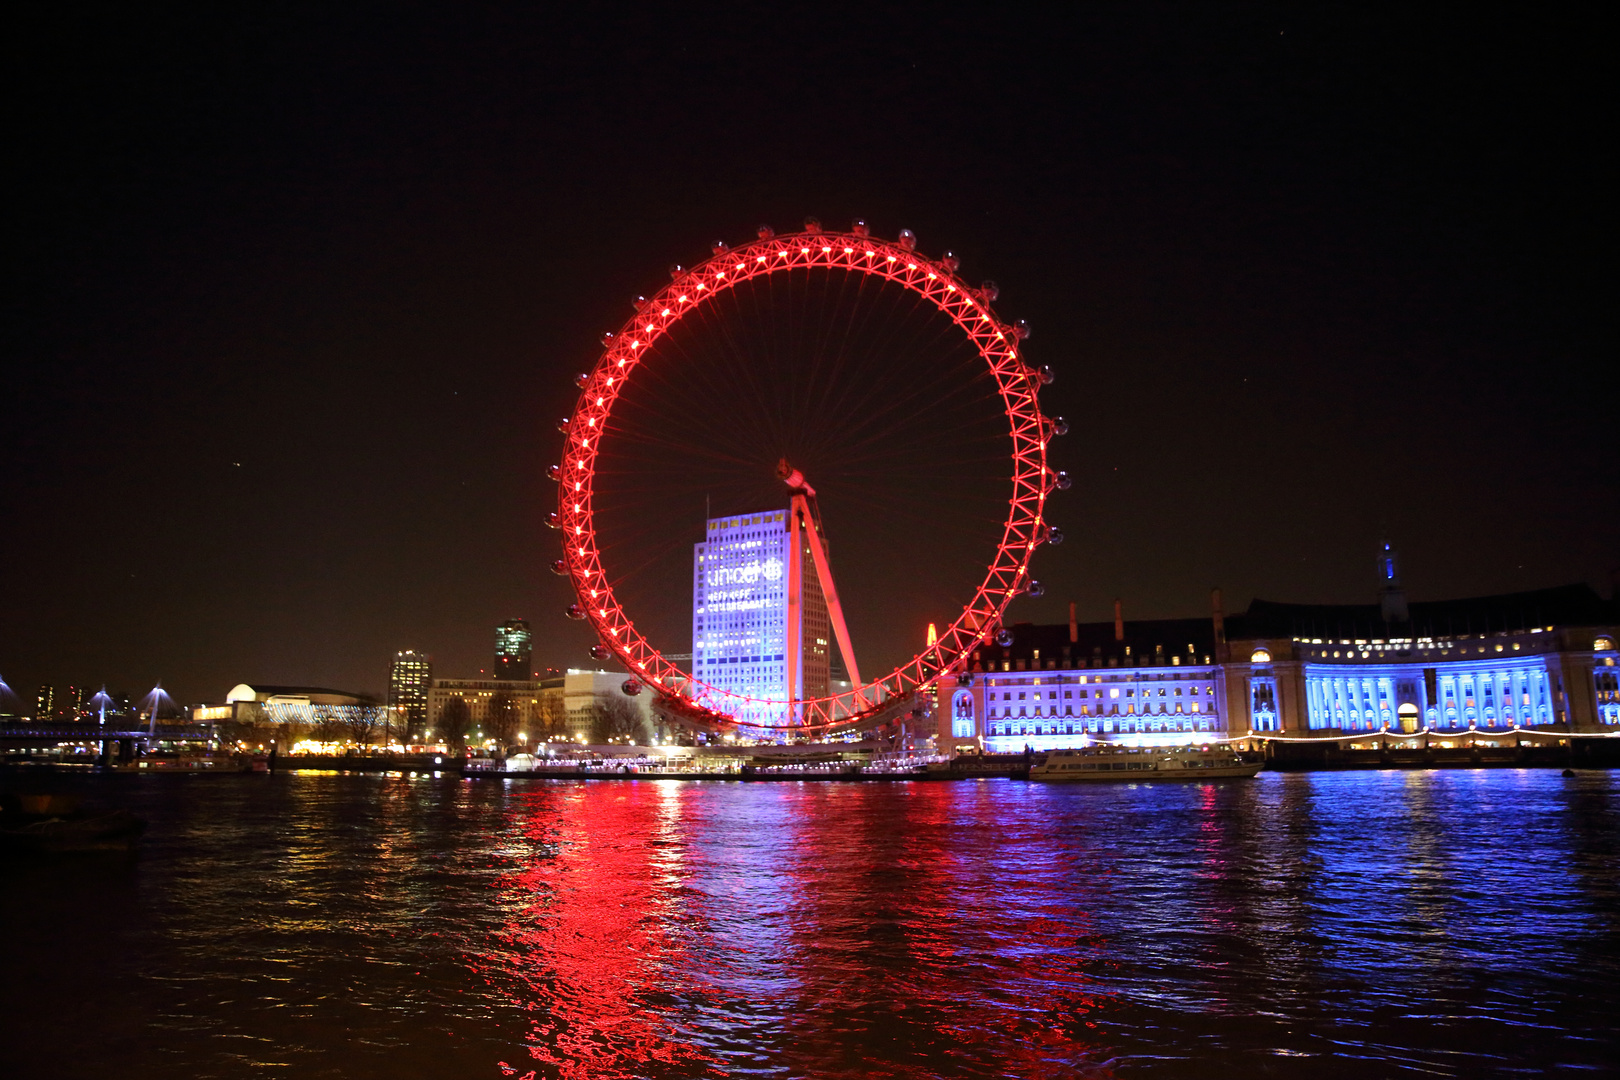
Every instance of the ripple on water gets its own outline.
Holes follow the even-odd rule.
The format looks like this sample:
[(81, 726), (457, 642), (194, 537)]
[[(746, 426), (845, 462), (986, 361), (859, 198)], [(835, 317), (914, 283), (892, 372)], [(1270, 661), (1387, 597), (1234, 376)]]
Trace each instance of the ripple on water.
[(134, 862), (22, 866), (0, 885), (12, 970), (0, 1003), (19, 1023), (22, 1072), (108, 1070), (127, 1077), (186, 1075), (687, 1077), (706, 1076), (1198, 1076), (1247, 1068), (1265, 1076), (1474, 1075), (1602, 1066), (1615, 1060), (1620, 788), (1612, 774), (1505, 771), (1275, 775), (1210, 785), (1057, 787), (1008, 782), (877, 784), (536, 783), (326, 775), (110, 778), (92, 785), (93, 797), (126, 804), (153, 820), (145, 848)]

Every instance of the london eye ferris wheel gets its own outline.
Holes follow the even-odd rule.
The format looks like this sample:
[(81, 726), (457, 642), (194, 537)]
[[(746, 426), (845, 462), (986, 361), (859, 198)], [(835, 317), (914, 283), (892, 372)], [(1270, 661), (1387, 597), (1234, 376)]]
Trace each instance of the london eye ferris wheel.
[[(653, 692), (662, 713), (694, 727), (812, 735), (877, 724), (939, 681), (964, 676), (972, 650), (1000, 634), (1009, 603), (1042, 590), (1029, 571), (1036, 548), (1062, 539), (1047, 517), (1048, 498), (1069, 481), (1048, 462), (1048, 444), (1067, 424), (1042, 412), (1038, 394), (1053, 374), (1025, 358), (1026, 324), (1005, 322), (993, 310), (997, 286), (963, 281), (957, 256), (926, 257), (908, 230), (891, 242), (874, 236), (864, 222), (838, 233), (808, 219), (803, 232), (778, 236), (767, 226), (743, 246), (713, 243), (710, 257), (693, 267), (672, 266), (668, 286), (635, 302), (635, 314), (604, 340), (594, 366), (576, 378), (581, 392), (572, 414), (559, 424), (566, 437), (562, 461), (549, 470), (560, 491), (550, 523), (561, 532), (562, 558), (552, 564), (578, 595), (567, 613), (594, 628), (596, 659), (616, 658), (630, 674), (626, 690)], [(849, 680), (841, 687), (793, 678), (806, 662), (789, 633), (784, 680), (756, 687), (731, 684), (690, 662), (669, 616), (691, 576), (674, 573), (700, 533), (686, 507), (766, 498), (785, 509), (766, 517), (785, 538), (782, 557), (708, 577), (733, 586), (744, 572), (817, 595)], [(880, 612), (903, 606), (893, 596), (935, 588), (953, 594), (937, 630), (908, 658), (896, 654), (863, 680), (843, 608)], [(850, 553), (855, 532), (923, 538), (911, 556), (884, 540), (839, 565), (855, 579), (870, 561), (895, 560), (855, 589), (834, 585), (829, 526)], [(960, 544), (927, 542), (941, 529), (963, 535)], [(928, 558), (948, 550), (956, 561), (935, 567)], [(694, 598), (701, 621), (704, 578), (699, 574)], [(842, 499), (842, 518), (821, 512)]]

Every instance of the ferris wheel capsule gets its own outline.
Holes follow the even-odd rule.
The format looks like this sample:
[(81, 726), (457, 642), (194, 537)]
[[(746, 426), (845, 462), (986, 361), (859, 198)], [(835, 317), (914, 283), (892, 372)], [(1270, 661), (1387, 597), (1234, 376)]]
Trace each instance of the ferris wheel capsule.
[(1027, 583), (1025, 591), (1028, 596), (1032, 598), (1038, 598), (1044, 594), (1044, 587), (1041, 582), (1032, 579)]
[(804, 220), (804, 228), (807, 233), (818, 234), (822, 232), (822, 226), (820, 220), (814, 217), (806, 217)]
[(1037, 374), (1042, 385), (1051, 385), (1055, 380), (1055, 373), (1049, 365), (1042, 365), (1038, 370)]
[(775, 233), (773, 228), (770, 225), (762, 224), (757, 227), (757, 235), (759, 239), (770, 239), (774, 237)]
[(1016, 320), (1013, 327), (1014, 333), (1020, 340), (1025, 340), (1031, 335), (1032, 330), (1027, 320), (1021, 318)]
[(720, 255), (729, 251), (729, 246), (724, 240), (714, 240), (711, 245), (711, 252), (715, 255)]
[(576, 386), (582, 389), (586, 386), (589, 381), (590, 377), (588, 373), (578, 373), (575, 377), (574, 381)]
[(852, 224), (852, 232), (856, 235), (862, 237), (868, 237), (870, 234), (870, 229), (866, 221), (858, 219)]
[(561, 517), (557, 512), (553, 511), (548, 514), (545, 520), (547, 526), (554, 529), (561, 529)]
[(1060, 416), (1053, 419), (1051, 427), (1051, 432), (1053, 436), (1063, 436), (1069, 433), (1070, 427), (1064, 418)]
[(632, 302), (633, 308), (638, 312), (644, 309), (648, 303), (647, 298), (643, 295), (637, 295)]
[(681, 264), (671, 264), (669, 271), (669, 276), (673, 279), (679, 278), (685, 271), (685, 267)]
[(1008, 629), (1004, 627), (997, 631), (996, 636), (996, 641), (999, 646), (1004, 648), (1009, 647), (1013, 644), (1013, 633)]
[(910, 229), (901, 229), (898, 238), (898, 242), (901, 247), (907, 250), (914, 250), (916, 245), (916, 236)]
[(586, 619), (586, 613), (582, 607), (577, 603), (569, 605), (565, 610), (565, 615), (570, 619), (578, 621)]
[(571, 425), (571, 417), (561, 417), (557, 423), (557, 430), (566, 433), (569, 429)]
[(961, 687), (971, 687), (974, 682), (974, 675), (970, 672), (962, 672), (957, 675), (957, 684)]
[(550, 568), (553, 573), (559, 576), (566, 576), (568, 572), (566, 562), (561, 559), (550, 562)]
[(1064, 534), (1059, 528), (1053, 527), (1048, 530), (1047, 543), (1054, 545), (1060, 545), (1064, 539)]
[(1072, 482), (1068, 472), (1059, 470), (1055, 475), (1054, 484), (1057, 490), (1069, 490), (1071, 486)]
[(996, 282), (992, 280), (985, 280), (980, 287), (980, 293), (985, 301), (991, 303), (995, 302), (999, 296), (999, 288)]
[(633, 677), (624, 681), (621, 685), (621, 690), (625, 695), (633, 697), (640, 694), (642, 687), (640, 682)]
[(949, 271), (954, 272), (958, 270), (960, 265), (960, 261), (957, 255), (953, 252), (948, 251), (941, 257), (941, 264)]
[(589, 650), (589, 654), (592, 659), (599, 661), (605, 661), (611, 658), (612, 654), (610, 650), (605, 646), (598, 644), (592, 646)]
[(562, 473), (562, 467), (557, 464), (549, 465), (546, 471), (547, 477), (554, 481), (559, 481)]

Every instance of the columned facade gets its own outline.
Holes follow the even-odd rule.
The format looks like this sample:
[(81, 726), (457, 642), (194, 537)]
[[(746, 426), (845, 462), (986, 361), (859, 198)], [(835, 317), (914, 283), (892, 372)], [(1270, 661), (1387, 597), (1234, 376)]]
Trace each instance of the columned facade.
[[(1523, 594), (1405, 605), (1290, 605), (1256, 600), (1245, 614), (1211, 619), (1012, 626), (970, 657), (967, 671), (942, 689), (938, 741), (942, 747), (1000, 752), (1055, 749), (1099, 742), (1153, 745), (1253, 738), (1338, 739), (1416, 734), (1514, 737), (1515, 732), (1620, 733), (1620, 653), (1616, 652), (1618, 609), (1584, 584)], [(1407, 616), (1400, 624), (1382, 619), (1391, 609)]]

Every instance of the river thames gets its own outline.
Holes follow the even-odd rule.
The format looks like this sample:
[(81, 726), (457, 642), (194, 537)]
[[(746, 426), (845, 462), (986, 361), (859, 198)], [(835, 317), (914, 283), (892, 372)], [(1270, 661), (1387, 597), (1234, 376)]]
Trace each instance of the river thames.
[(916, 1077), (1473, 1076), (1605, 1071), (1620, 1061), (1620, 772), (1460, 771), (1279, 774), (1223, 783), (1057, 787), (1014, 781), (854, 783), (473, 780), (346, 775), (111, 777), (87, 782), (90, 801), (128, 807), (152, 822), (137, 856), (7, 864), (0, 895), (6, 937), (3, 1000), (7, 1076), (234, 1077)]

